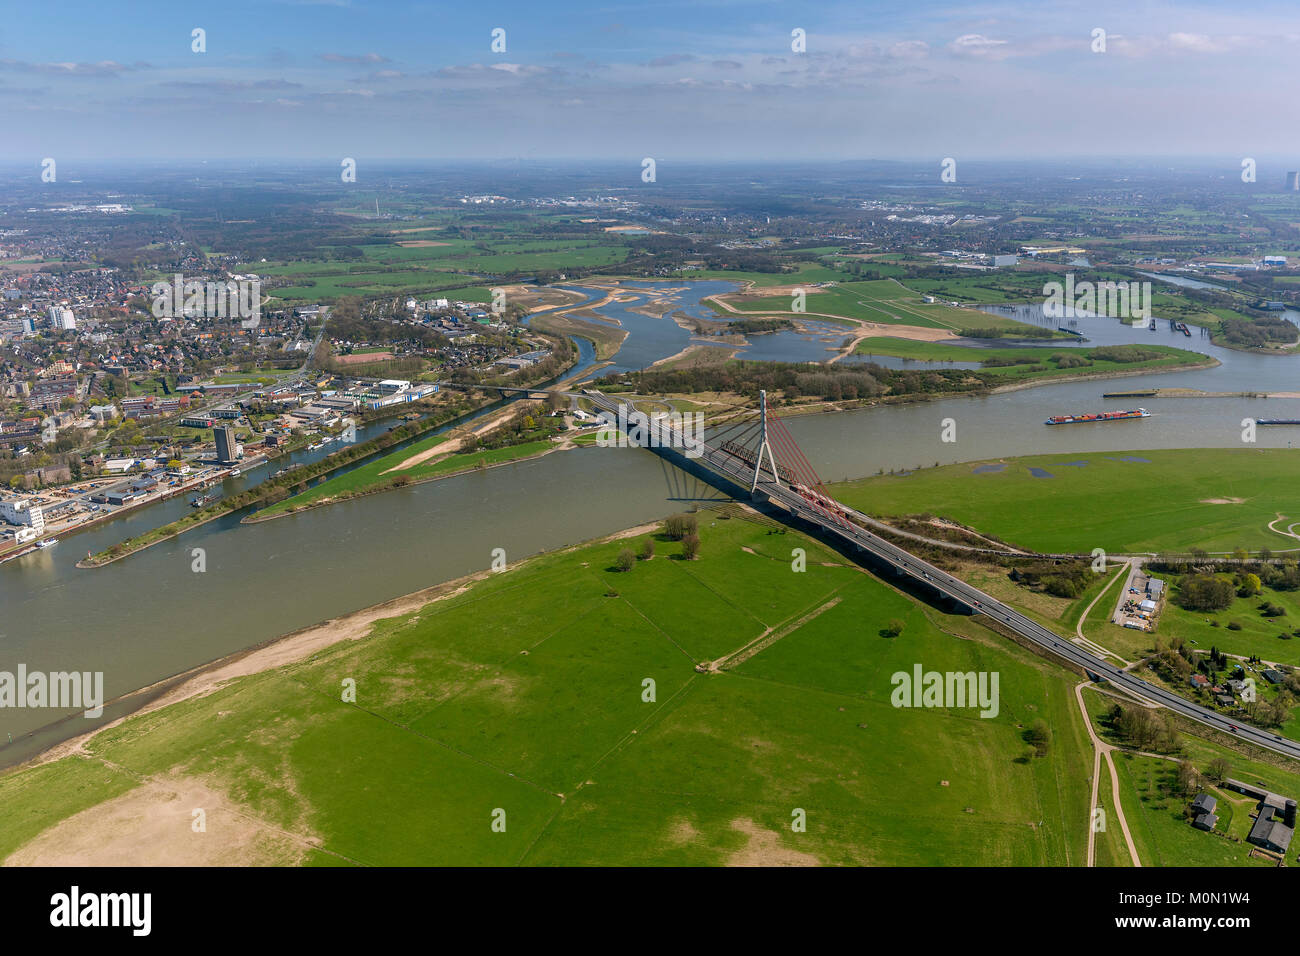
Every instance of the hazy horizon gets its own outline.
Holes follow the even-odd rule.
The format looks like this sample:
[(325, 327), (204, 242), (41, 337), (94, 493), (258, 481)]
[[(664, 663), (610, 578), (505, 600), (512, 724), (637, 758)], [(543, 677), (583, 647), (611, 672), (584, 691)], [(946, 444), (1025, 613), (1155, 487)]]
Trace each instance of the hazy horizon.
[[(38, 163), (43, 156), (228, 160), (256, 155), (285, 160), (368, 155), (436, 159), (600, 160), (650, 157), (683, 161), (1000, 159), (1229, 155), (1241, 157), (1300, 155), (1300, 133), (1287, 124), (1292, 55), (1300, 49), (1300, 10), (1279, 1), (1254, 4), (1248, 17), (1207, 3), (1038, 3), (1004, 0), (971, 4), (835, 3), (809, 10), (776, 3), (697, 0), (646, 6), (586, 1), (554, 9), (514, 2), (479, 4), (471, 10), (389, 0), (287, 0), (190, 5), (189, 10), (150, 0), (122, 9), (77, 0), (63, 5), (31, 7), (0, 36), (0, 115), (6, 130), (0, 161)], [(203, 52), (194, 52), (193, 30), (203, 29)]]

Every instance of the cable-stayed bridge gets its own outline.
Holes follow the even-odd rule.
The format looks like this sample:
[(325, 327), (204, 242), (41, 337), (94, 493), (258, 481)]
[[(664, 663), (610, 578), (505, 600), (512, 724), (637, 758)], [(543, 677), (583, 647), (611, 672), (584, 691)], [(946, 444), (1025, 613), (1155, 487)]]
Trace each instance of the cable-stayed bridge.
[(1155, 685), (1091, 653), (967, 583), (943, 571), (862, 526), (872, 520), (833, 498), (780, 419), (769, 411), (763, 393), (757, 413), (731, 421), (703, 440), (672, 424), (671, 416), (656, 423), (628, 403), (588, 388), (581, 395), (620, 428), (633, 423), (639, 443), (672, 460), (693, 461), (734, 488), (747, 489), (752, 498), (785, 512), (789, 521), (811, 529), (857, 560), (865, 558), (877, 567), (943, 599), (952, 606), (983, 615), (1062, 660), (1135, 696), (1260, 747), (1300, 760), (1300, 743), (1231, 719)]

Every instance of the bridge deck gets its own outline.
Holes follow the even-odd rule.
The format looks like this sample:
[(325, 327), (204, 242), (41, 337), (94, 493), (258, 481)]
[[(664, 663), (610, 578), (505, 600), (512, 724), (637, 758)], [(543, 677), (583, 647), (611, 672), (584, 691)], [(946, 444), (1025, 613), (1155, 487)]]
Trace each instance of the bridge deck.
[[(761, 476), (757, 486), (767, 500), (780, 506), (792, 516), (814, 526), (857, 551), (865, 551), (921, 585), (1002, 624), (1019, 635), (1094, 676), (1099, 676), (1136, 697), (1158, 704), (1212, 728), (1278, 753), (1300, 760), (1300, 744), (1230, 719), (1152, 684), (1092, 654), (976, 588), (870, 532), (853, 521), (855, 510), (808, 488), (794, 488)], [(705, 442), (699, 458), (709, 469), (746, 489), (753, 483), (754, 469), (741, 457)], [(634, 410), (632, 406), (592, 390), (585, 394), (598, 408), (616, 415)]]

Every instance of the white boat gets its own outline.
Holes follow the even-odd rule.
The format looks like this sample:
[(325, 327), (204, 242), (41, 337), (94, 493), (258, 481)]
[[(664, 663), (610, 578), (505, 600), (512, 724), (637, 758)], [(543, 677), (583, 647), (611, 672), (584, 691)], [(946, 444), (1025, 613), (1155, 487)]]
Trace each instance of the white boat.
[(233, 468), (230, 473), (231, 477), (236, 477), (241, 475), (241, 470), (238, 468)]
[(59, 543), (59, 539), (49, 539), (38, 542), (37, 547), (43, 549), (49, 548)]

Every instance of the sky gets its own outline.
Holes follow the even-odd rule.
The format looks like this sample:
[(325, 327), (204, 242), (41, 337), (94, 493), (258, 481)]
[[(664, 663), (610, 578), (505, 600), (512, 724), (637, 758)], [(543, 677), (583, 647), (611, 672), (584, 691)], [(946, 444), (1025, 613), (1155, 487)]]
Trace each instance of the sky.
[[(122, 159), (562, 159), (692, 160), (871, 159), (1063, 159), (1072, 156), (1149, 156), (1300, 157), (1294, 67), (1300, 48), (1300, 3), (1260, 0), (1239, 4), (1135, 0), (946, 2), (754, 2), (750, 0), (407, 2), (400, 0), (230, 0), (218, 3), (43, 0), (0, 19), (0, 161), (39, 164), (43, 157)], [(204, 30), (205, 51), (195, 52), (194, 30)]]

